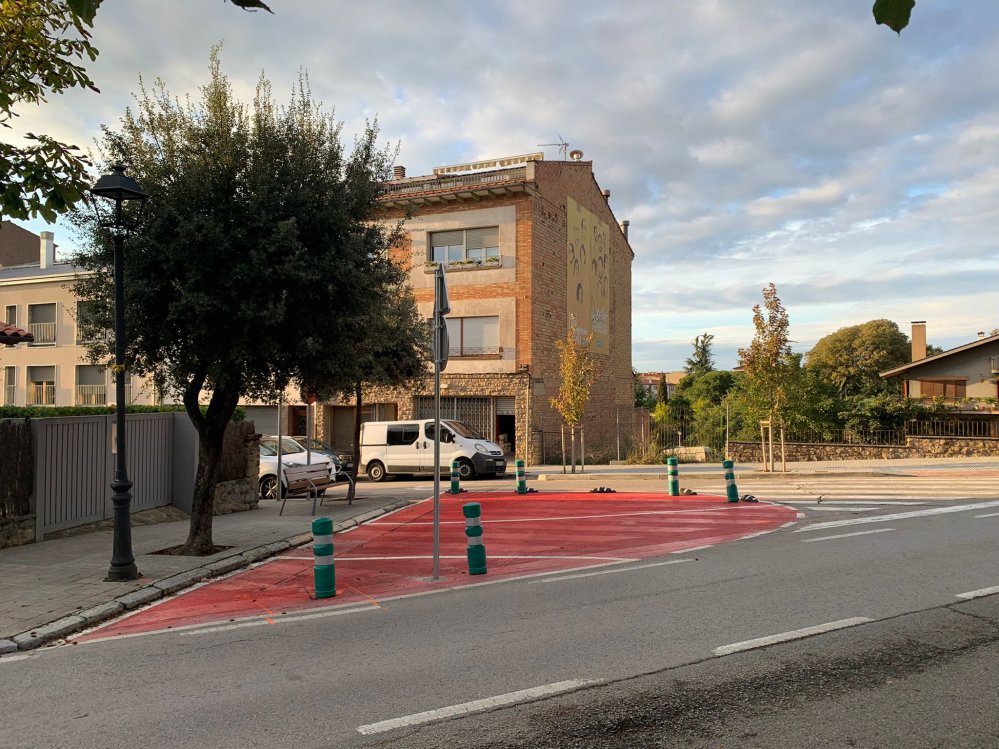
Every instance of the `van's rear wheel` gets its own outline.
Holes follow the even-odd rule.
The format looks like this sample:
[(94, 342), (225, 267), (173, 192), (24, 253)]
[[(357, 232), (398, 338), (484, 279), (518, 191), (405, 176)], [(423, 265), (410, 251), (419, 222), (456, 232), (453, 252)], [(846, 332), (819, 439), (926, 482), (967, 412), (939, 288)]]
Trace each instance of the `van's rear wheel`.
[(384, 465), (377, 461), (372, 461), (367, 465), (366, 472), (368, 479), (373, 482), (380, 482), (384, 480), (386, 476)]
[(458, 475), (461, 480), (469, 480), (475, 477), (475, 470), (473, 464), (468, 459), (458, 459)]

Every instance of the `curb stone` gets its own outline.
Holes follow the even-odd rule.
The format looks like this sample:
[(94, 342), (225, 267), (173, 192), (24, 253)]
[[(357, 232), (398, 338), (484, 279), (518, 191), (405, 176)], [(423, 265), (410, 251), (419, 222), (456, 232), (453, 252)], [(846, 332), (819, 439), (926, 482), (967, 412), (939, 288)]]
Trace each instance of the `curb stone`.
[[(0, 639), (0, 655), (34, 649), (80, 631), (194, 585), (208, 578), (219, 577), (292, 548), (312, 542), (312, 533), (305, 533), (249, 549), (238, 554), (201, 567), (160, 579), (111, 601), (55, 620), (18, 634), (9, 639)], [(338, 523), (334, 527), (334, 534), (411, 504), (407, 499)]]
[(151, 587), (159, 588), (166, 595), (176, 592), (184, 588), (189, 587), (201, 581), (206, 575), (206, 568), (199, 567), (154, 582)]
[(32, 649), (51, 641), (72, 633), (87, 626), (86, 620), (78, 615), (70, 615), (61, 618), (47, 624), (17, 635), (13, 638), (19, 649), (24, 650)]
[(122, 603), (112, 601), (84, 610), (79, 611), (76, 615), (85, 620), (89, 627), (100, 622), (118, 615), (124, 613), (125, 609)]
[(160, 589), (150, 585), (127, 594), (117, 597), (112, 601), (122, 604), (126, 610), (131, 610), (148, 603), (150, 603), (163, 597), (165, 593)]

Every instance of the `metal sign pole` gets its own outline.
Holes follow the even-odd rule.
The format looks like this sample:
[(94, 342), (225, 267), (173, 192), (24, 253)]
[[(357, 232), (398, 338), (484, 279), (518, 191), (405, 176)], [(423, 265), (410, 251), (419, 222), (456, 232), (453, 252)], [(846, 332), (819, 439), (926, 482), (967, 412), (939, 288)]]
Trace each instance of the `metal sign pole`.
[[(440, 427), (440, 368), (439, 361), (435, 357), (434, 386), (435, 403), (434, 412), (434, 464), (435, 468), (433, 472), (434, 480), (433, 496), (434, 502), (433, 529), (433, 569), (432, 580), (439, 581), (440, 537), (440, 477), (439, 473), (440, 443), (438, 438)], [(434, 329), (435, 341), (442, 320), (435, 316)]]
[(442, 261), (437, 267), (435, 275), (435, 297), (433, 329), (434, 379), (434, 426), (433, 467), (434, 484), (433, 497), (434, 501), (433, 524), (433, 566), (432, 581), (439, 581), (440, 555), (440, 430), (441, 389), (440, 373), (446, 367), (448, 355), (448, 343), (445, 315), (450, 312), (449, 302)]

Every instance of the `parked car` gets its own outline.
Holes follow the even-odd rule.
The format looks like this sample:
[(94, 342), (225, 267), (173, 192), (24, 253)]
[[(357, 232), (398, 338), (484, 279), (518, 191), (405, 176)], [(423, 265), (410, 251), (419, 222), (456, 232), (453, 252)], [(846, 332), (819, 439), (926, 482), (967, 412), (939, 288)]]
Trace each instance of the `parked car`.
[[(361, 425), (361, 448), (360, 467), (371, 481), (378, 482), (393, 474), (434, 474), (434, 420), (415, 419), (410, 421), (366, 422)], [(441, 420), (440, 459), (438, 470), (442, 472), (450, 470), (451, 461), (457, 461), (459, 475), (463, 480), (482, 475), (501, 476), (506, 472), (506, 460), (500, 447), (480, 435), (466, 424), (453, 420)]]
[(342, 476), (353, 469), (353, 456), (352, 452), (331, 447), (326, 443), (320, 440), (303, 436), (293, 436), (292, 438), (302, 446), (310, 449), (314, 453), (318, 453), (330, 459), (336, 467), (337, 475)]
[[(277, 485), (278, 440), (273, 436), (262, 436), (259, 443), (260, 464), (259, 477), (259, 497), (274, 499), (278, 498)], [(332, 476), (334, 465), (329, 458), (316, 452), (310, 456), (304, 447), (295, 440), (289, 437), (281, 437), (281, 458), (282, 466), (312, 464), (321, 463), (326, 464)], [(282, 483), (281, 497), (285, 496), (287, 482), (282, 475)]]

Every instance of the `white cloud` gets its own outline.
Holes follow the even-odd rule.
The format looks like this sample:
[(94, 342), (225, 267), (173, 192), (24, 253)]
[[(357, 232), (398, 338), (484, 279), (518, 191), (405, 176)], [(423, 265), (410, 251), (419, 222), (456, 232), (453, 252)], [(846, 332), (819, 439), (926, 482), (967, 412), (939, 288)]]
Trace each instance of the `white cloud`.
[(999, 242), (999, 76), (999, 7), (991, 3), (920, 3), (901, 38), (872, 22), (869, 1), (805, 3), (788, 0), (636, 0), (615, 6), (593, 0), (436, 1), (432, 3), (273, 0), (274, 15), (242, 12), (223, 0), (133, 0), (102, 5), (93, 37), (102, 55), (89, 68), (102, 94), (74, 90), (24, 114), (17, 126), (89, 147), (103, 122), (115, 126), (137, 87), (138, 75), (163, 78), (171, 92), (195, 94), (207, 76), (208, 49), (224, 38), (222, 65), (239, 95), (249, 101), (261, 70), (271, 78), (278, 101), (288, 96), (301, 68), (308, 70), (314, 95), (337, 112), (347, 139), (377, 115), (385, 142), (401, 143), (399, 162), (415, 175), (445, 163), (540, 150), (557, 159), (557, 148), (537, 146), (563, 138), (589, 158), (619, 220), (630, 219), (633, 250), (635, 362), (650, 370), (681, 367), (694, 336), (708, 329), (732, 365), (735, 350), (751, 338), (750, 311), (765, 284), (774, 280), (791, 314), (793, 336), (805, 344), (839, 327), (876, 318), (928, 320), (931, 340), (952, 341), (999, 322), (975, 319), (998, 307), (995, 288)]

